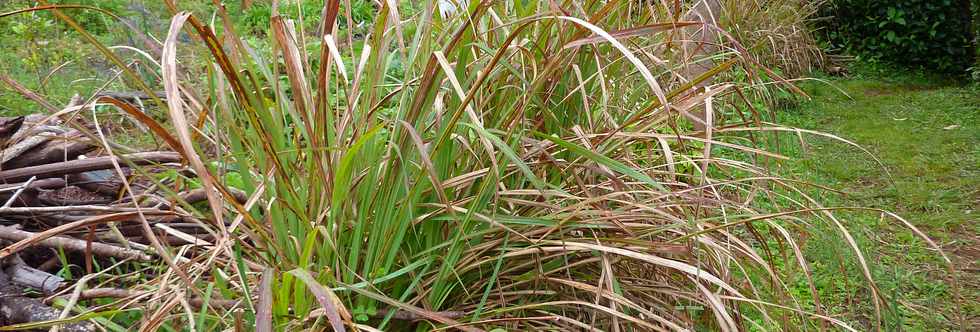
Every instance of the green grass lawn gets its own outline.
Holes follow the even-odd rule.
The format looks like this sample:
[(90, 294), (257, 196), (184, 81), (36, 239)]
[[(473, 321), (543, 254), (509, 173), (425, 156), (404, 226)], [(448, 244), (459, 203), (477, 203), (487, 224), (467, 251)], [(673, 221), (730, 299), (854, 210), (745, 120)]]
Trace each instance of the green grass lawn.
[[(883, 78), (855, 77), (830, 81), (832, 85), (813, 83), (804, 86), (813, 99), (780, 113), (779, 122), (786, 125), (826, 132), (854, 141), (869, 150), (883, 162), (886, 172), (868, 155), (843, 143), (810, 136), (802, 149), (794, 135), (784, 135), (780, 141), (781, 152), (798, 158), (778, 166), (780, 173), (844, 191), (843, 195), (817, 191), (827, 206), (864, 206), (893, 211), (918, 227), (938, 243), (954, 262), (960, 287), (960, 297), (956, 297), (951, 276), (937, 253), (898, 222), (874, 212), (837, 212), (860, 243), (878, 281), (880, 292), (891, 306), (884, 311), (887, 330), (916, 331), (957, 330), (962, 325), (967, 330), (980, 329), (980, 263), (978, 209), (980, 205), (980, 91), (975, 87), (956, 86), (918, 77)], [(874, 314), (861, 273), (852, 260), (843, 241), (825, 226), (815, 225), (805, 248), (816, 269), (814, 277), (820, 297), (829, 313), (867, 327)], [(808, 287), (800, 280), (800, 292), (808, 293)]]

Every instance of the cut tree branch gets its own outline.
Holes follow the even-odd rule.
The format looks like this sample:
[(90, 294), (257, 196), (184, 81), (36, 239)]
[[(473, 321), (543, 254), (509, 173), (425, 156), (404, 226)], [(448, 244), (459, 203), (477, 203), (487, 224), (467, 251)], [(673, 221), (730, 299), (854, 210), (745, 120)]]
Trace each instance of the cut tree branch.
[(98, 147), (86, 139), (80, 139), (67, 142), (63, 142), (56, 140), (52, 140), (31, 150), (27, 153), (3, 163), (3, 169), (7, 170), (13, 169), (66, 161), (75, 159), (81, 155), (95, 150)]
[[(119, 247), (102, 243), (91, 242), (91, 252), (98, 256), (147, 261), (151, 260), (151, 256), (141, 251)], [(61, 236), (54, 236), (38, 242), (35, 244), (51, 248), (61, 248), (67, 250), (79, 252), (85, 252), (89, 244), (87, 241)], [(10, 240), (16, 242), (31, 238), (38, 235), (37, 233), (19, 230), (12, 227), (4, 226), (0, 226), (0, 239)]]
[[(6, 285), (0, 288), (0, 316), (2, 316), (0, 323), (11, 323), (15, 324), (26, 323), (41, 322), (59, 319), (61, 311), (50, 307), (39, 300), (23, 296), (25, 292), (19, 287), (11, 285)], [(87, 322), (78, 322), (76, 323), (68, 323), (59, 325), (60, 331), (65, 332), (88, 332), (95, 331), (94, 324)]]
[(4, 183), (24, 181), (32, 176), (37, 176), (37, 178), (48, 178), (61, 176), (75, 173), (107, 169), (113, 168), (114, 161), (122, 165), (126, 165), (125, 159), (138, 166), (148, 165), (160, 163), (176, 163), (182, 160), (179, 154), (171, 152), (144, 152), (124, 155), (120, 157), (99, 157), (77, 160), (73, 160), (57, 163), (27, 167), (12, 170), (0, 171), (0, 183)]

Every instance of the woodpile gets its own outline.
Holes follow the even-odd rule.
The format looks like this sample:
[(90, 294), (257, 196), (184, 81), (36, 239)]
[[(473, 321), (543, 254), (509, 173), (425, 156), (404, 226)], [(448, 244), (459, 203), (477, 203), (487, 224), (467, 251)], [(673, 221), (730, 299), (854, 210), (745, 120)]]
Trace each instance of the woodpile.
[[(49, 301), (73, 290), (54, 274), (61, 266), (56, 253), (81, 257), (87, 273), (92, 273), (93, 262), (148, 261), (155, 258), (147, 237), (158, 237), (166, 244), (213, 241), (202, 227), (202, 221), (193, 219), (179, 206), (207, 200), (202, 190), (190, 190), (179, 194), (181, 204), (165, 199), (174, 196), (157, 193), (159, 187), (146, 175), (167, 170), (183, 171), (180, 154), (167, 151), (132, 152), (118, 153), (102, 146), (95, 127), (74, 124), (72, 129), (58, 118), (32, 115), (17, 117), (0, 117), (0, 249), (0, 326), (68, 318), (70, 312), (49, 306)], [(105, 297), (136, 296), (144, 292), (134, 290), (109, 288), (101, 291), (75, 294), (74, 300), (100, 295)], [(93, 324), (83, 322), (60, 325), (60, 331), (95, 331)], [(155, 235), (147, 234), (148, 227), (142, 225), (151, 225)]]

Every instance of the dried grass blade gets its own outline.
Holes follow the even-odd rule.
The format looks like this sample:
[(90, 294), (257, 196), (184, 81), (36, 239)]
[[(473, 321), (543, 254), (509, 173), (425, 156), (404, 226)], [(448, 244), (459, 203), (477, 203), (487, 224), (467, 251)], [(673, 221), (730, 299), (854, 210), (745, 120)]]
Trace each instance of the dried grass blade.
[(544, 138), (569, 151), (587, 158), (618, 173), (634, 178), (664, 192), (668, 191), (663, 185), (649, 176), (607, 156), (592, 151), (570, 142), (568, 142), (557, 137), (546, 135), (540, 135)]
[(161, 63), (165, 90), (167, 98), (168, 111), (183, 148), (183, 154), (188, 160), (191, 166), (201, 179), (203, 187), (207, 191), (208, 201), (215, 218), (215, 222), (223, 233), (219, 236), (225, 236), (225, 227), (222, 216), (223, 208), (222, 202), (214, 189), (214, 181), (209, 171), (194, 149), (188, 120), (183, 110), (182, 100), (180, 96), (180, 86), (178, 80), (176, 53), (177, 39), (183, 25), (191, 14), (186, 12), (181, 12), (174, 16), (164, 45)]
[(426, 172), (433, 186), (433, 190), (445, 206), (447, 212), (453, 213), (453, 209), (451, 203), (445, 193), (445, 188), (438, 176), (437, 171), (432, 161), (428, 155), (422, 138), (411, 124), (404, 121), (399, 121), (407, 131), (414, 144), (419, 152), (419, 155)]
[[(103, 96), (98, 98), (96, 102), (107, 102), (119, 108), (129, 115), (133, 117), (139, 122), (146, 126), (156, 135), (162, 139), (175, 151), (183, 155), (186, 151), (181, 143), (175, 138), (161, 125), (154, 119), (145, 113), (135, 108), (131, 105), (115, 98)], [(189, 157), (184, 155), (185, 159)]]
[(397, 308), (417, 315), (433, 321), (448, 325), (454, 325), (457, 329), (468, 332), (483, 332), (484, 330), (477, 328), (466, 326), (455, 320), (443, 316), (437, 313), (389, 298), (389, 297), (358, 288), (348, 285), (340, 284), (343, 286), (359, 294), (390, 305)]
[(303, 67), (302, 59), (298, 48), (295, 41), (295, 37), (288, 28), (282, 17), (278, 16), (274, 16), (271, 20), (272, 29), (276, 42), (281, 48), (282, 52), (282, 56), (285, 62), (285, 69), (292, 90), (293, 102), (299, 113), (303, 118), (306, 123), (305, 125), (309, 126), (308, 112), (311, 108), (312, 104), (312, 99)]
[[(702, 22), (684, 21), (679, 22), (663, 23), (658, 23), (637, 27), (614, 31), (609, 32), (609, 35), (616, 39), (620, 39), (652, 34), (689, 26), (703, 24)], [(599, 43), (609, 40), (598, 35), (577, 39), (567, 44), (562, 48), (567, 49), (585, 45)]]
[(343, 62), (340, 56), (339, 50), (334, 39), (333, 35), (324, 35), (324, 41), (331, 55), (338, 60), (333, 62), (335, 63), (339, 73), (342, 77), (345, 85), (351, 84), (348, 81), (348, 75)]
[[(323, 308), (334, 331), (341, 332), (346, 331), (344, 324), (334, 300), (336, 297), (329, 288), (325, 287), (318, 282), (304, 269), (295, 269), (288, 272), (295, 276), (303, 282), (314, 295), (317, 300)], [(356, 291), (356, 289), (351, 289)]]
[(267, 268), (262, 274), (258, 292), (258, 302), (256, 306), (256, 332), (272, 332), (272, 302), (273, 300), (272, 287), (274, 272), (271, 268)]
[[(14, 254), (41, 241), (74, 229), (98, 224), (108, 222), (136, 221), (132, 218), (138, 216), (137, 212), (123, 212), (104, 215), (96, 216), (57, 226), (36, 234), (30, 238), (19, 241), (0, 250), (0, 260)], [(157, 211), (144, 211), (143, 214), (166, 215), (170, 215), (173, 213), (169, 212), (156, 210)]]
[(558, 246), (570, 250), (592, 250), (604, 252), (639, 260), (649, 263), (674, 269), (690, 275), (698, 279), (707, 281), (732, 293), (738, 295), (739, 293), (735, 288), (717, 277), (702, 269), (686, 263), (626, 249), (597, 244), (593, 244), (570, 241), (565, 241), (543, 240), (538, 243)]
[(554, 18), (570, 21), (591, 31), (610, 43), (626, 57), (628, 61), (634, 65), (661, 103), (661, 105), (668, 105), (668, 99), (660, 85), (646, 66), (641, 60), (626, 47), (607, 32), (593, 24), (578, 18), (566, 16), (555, 16)]

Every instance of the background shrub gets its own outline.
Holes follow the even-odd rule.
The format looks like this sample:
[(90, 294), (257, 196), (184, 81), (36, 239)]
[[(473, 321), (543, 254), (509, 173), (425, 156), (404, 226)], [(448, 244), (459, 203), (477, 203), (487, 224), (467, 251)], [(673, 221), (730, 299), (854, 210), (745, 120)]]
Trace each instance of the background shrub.
[(974, 43), (969, 0), (833, 0), (825, 7), (822, 14), (829, 18), (822, 23), (822, 34), (833, 49), (837, 49), (876, 61), (880, 60), (908, 66), (925, 68), (947, 72), (964, 72), (974, 61)]
[(980, 44), (980, 2), (974, 1), (972, 5), (973, 22), (974, 32), (974, 42), (975, 58), (976, 58), (974, 67), (973, 72), (974, 79), (980, 80), (980, 47), (976, 47), (976, 45)]
[(763, 0), (757, 1), (726, 0), (721, 1), (723, 10), (720, 19), (720, 25), (765, 66), (791, 78), (806, 76), (815, 68), (820, 68), (823, 63), (823, 54), (809, 26), (811, 21), (826, 0), (811, 0), (807, 1), (791, 0)]

